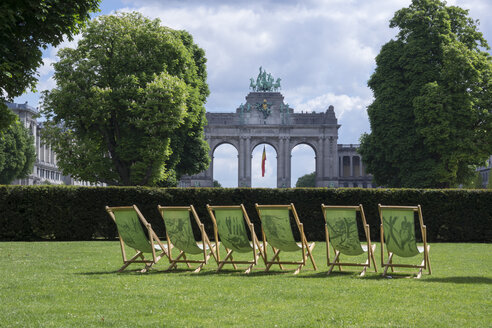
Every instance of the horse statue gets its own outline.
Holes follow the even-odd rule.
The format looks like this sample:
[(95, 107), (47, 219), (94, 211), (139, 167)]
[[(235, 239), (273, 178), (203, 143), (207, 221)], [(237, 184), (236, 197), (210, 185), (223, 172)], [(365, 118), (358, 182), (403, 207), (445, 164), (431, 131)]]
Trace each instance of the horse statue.
[(273, 85), (273, 87), (274, 91), (278, 91), (281, 87), (280, 83), (281, 79), (282, 78), (277, 78), (276, 82)]
[(254, 92), (256, 89), (256, 84), (254, 83), (254, 79), (252, 78), (250, 78), (250, 86), (249, 86)]

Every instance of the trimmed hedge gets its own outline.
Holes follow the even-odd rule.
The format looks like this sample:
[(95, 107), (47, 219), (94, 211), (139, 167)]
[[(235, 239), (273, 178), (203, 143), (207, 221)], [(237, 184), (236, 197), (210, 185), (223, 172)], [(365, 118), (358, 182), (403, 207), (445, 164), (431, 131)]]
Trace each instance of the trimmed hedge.
[(421, 205), (430, 242), (492, 242), (492, 191), (484, 190), (428, 190), (406, 189), (361, 189), (355, 188), (345, 189), (309, 188), (284, 189), (218, 188), (188, 188), (102, 187), (41, 186), (0, 186), (0, 240), (6, 241), (21, 240), (89, 240), (97, 238), (114, 239), (117, 235), (115, 225), (105, 211), (104, 206), (119, 206), (135, 204), (139, 207), (158, 235), (163, 236), (165, 231), (163, 222), (157, 210), (157, 205), (194, 205), (211, 238), (213, 236), (212, 223), (206, 211), (205, 205), (244, 204), (259, 236), (260, 223), (253, 203), (266, 204), (283, 204), (294, 203), (304, 227), (308, 240), (324, 240), (324, 224), (320, 205), (352, 205), (363, 204), (367, 220), (370, 225), (372, 241), (379, 241), (379, 220), (377, 204), (394, 205)]

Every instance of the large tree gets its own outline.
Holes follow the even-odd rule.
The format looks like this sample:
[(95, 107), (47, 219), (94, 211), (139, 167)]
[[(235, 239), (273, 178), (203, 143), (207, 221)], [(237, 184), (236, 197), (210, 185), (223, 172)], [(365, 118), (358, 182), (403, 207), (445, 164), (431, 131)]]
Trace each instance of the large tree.
[(203, 128), (206, 121), (204, 103), (209, 92), (206, 82), (206, 72), (204, 51), (194, 44), (191, 35), (184, 31), (176, 31), (160, 25), (160, 20), (150, 20), (137, 13), (122, 13), (114, 15), (101, 16), (89, 23), (75, 49), (67, 48), (59, 51), (60, 61), (54, 64), (57, 87), (43, 95), (43, 112), (48, 121), (45, 125), (44, 140), (49, 143), (58, 155), (58, 164), (61, 169), (79, 179), (94, 182), (100, 181), (113, 185), (154, 185), (163, 180), (175, 180), (176, 175), (197, 173), (207, 168), (209, 163), (208, 146), (204, 139)]
[(295, 186), (298, 187), (315, 187), (315, 172), (312, 172), (312, 173), (304, 175), (298, 178), (298, 179)]
[(12, 101), (14, 97), (19, 96), (28, 88), (35, 89), (37, 81), (36, 70), (42, 63), (42, 53), (40, 48), (46, 49), (48, 45), (56, 46), (62, 42), (65, 35), (70, 39), (74, 36), (90, 17), (90, 13), (97, 11), (100, 0), (1, 0), (0, 5), (0, 131), (4, 129), (14, 121), (15, 116), (4, 103), (5, 100)]
[(17, 178), (24, 178), (31, 173), (36, 156), (34, 145), (34, 138), (24, 126), (16, 119), (0, 136), (0, 184), (8, 184)]
[(468, 17), (468, 11), (437, 0), (413, 0), (411, 5), (396, 12), (390, 23), (390, 27), (400, 29), (398, 36), (384, 45), (376, 59), (377, 68), (367, 83), (374, 93), (374, 102), (367, 108), (372, 132), (362, 136), (359, 150), (370, 173), (378, 184), (393, 187), (435, 187), (442, 188), (454, 186), (467, 180), (473, 173), (473, 166), (482, 163), (492, 152), (492, 63), (490, 54), (484, 51), (490, 47), (477, 28), (478, 22)]

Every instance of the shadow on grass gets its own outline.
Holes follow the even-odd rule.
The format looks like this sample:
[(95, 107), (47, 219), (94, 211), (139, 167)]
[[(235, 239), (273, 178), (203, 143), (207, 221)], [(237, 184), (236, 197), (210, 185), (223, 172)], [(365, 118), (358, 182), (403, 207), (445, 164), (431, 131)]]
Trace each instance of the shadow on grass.
[(456, 277), (427, 277), (424, 279), (420, 279), (420, 281), (425, 282), (451, 283), (462, 284), (492, 284), (492, 278), (476, 276), (458, 276)]

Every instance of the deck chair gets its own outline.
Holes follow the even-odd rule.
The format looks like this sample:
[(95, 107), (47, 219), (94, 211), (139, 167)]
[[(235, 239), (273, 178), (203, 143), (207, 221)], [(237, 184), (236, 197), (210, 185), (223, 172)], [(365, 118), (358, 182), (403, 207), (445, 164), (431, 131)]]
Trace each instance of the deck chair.
[[(381, 223), (380, 227), (381, 243), (381, 264), (384, 269), (383, 276), (386, 276), (389, 267), (393, 272), (395, 267), (419, 268), (416, 278), (420, 278), (424, 269), (428, 269), (428, 274), (431, 274), (431, 268), (429, 256), (430, 247), (427, 243), (426, 227), (423, 223), (422, 211), (420, 205), (416, 206), (386, 206), (378, 204)], [(423, 253), (423, 259), (420, 265), (404, 264), (394, 264), (393, 259), (394, 255), (405, 258), (414, 257)], [(417, 246), (415, 234), (414, 213), (418, 213), (423, 246)], [(384, 260), (384, 249), (385, 245), (387, 249), (388, 257), (386, 263)]]
[[(354, 206), (327, 206), (323, 204), (321, 206), (325, 221), (326, 246), (327, 256), (327, 264), (329, 268), (327, 275), (331, 273), (336, 264), (341, 272), (343, 266), (362, 266), (363, 269), (359, 276), (364, 276), (367, 269), (371, 267), (371, 259), (376, 273), (377, 271), (374, 254), (376, 244), (371, 244), (369, 226), (366, 222), (364, 211), (362, 205)], [(351, 256), (355, 256), (367, 253), (367, 261), (364, 263), (340, 262), (340, 254)], [(366, 238), (367, 244), (363, 246), (359, 239), (359, 234), (357, 224), (357, 213), (359, 211)], [(330, 260), (330, 245), (332, 246), (335, 254), (333, 261)]]
[[(223, 260), (220, 259), (219, 247), (216, 248), (216, 257), (218, 265), (217, 271), (220, 271), (225, 264), (232, 264), (237, 271), (237, 264), (250, 264), (244, 273), (249, 274), (257, 262), (260, 256), (265, 260), (263, 253), (263, 247), (260, 243), (255, 233), (254, 227), (250, 220), (248, 215), (243, 205), (227, 206), (209, 206), (207, 203), (207, 210), (213, 222), (215, 240), (218, 241), (220, 235), (220, 241), (225, 248), (227, 253)], [(240, 253), (252, 253), (252, 260), (248, 261), (239, 261), (233, 259), (233, 252)], [(245, 220), (251, 236), (251, 242), (249, 240), (245, 225)]]
[[(256, 209), (261, 222), (263, 242), (265, 246), (267, 242), (272, 247), (274, 254), (270, 261), (267, 257), (267, 248), (264, 249), (266, 270), (268, 272), (273, 264), (278, 264), (282, 270), (284, 264), (293, 264), (299, 267), (293, 272), (297, 275), (305, 264), (308, 255), (315, 271), (317, 268), (312, 253), (315, 243), (308, 244), (307, 240), (304, 233), (303, 225), (300, 221), (293, 203), (289, 205), (261, 205), (255, 204)], [(302, 251), (302, 261), (280, 261), (279, 254), (281, 251), (286, 252), (291, 252)], [(290, 211), (293, 215), (297, 226), (299, 230), (301, 242), (297, 243), (294, 238), (290, 223)]]
[[(215, 245), (212, 246), (206, 233), (204, 227), (199, 218), (193, 206), (160, 206), (159, 204), (158, 209), (164, 221), (166, 229), (166, 236), (168, 248), (175, 247), (180, 251), (179, 255), (175, 258), (171, 257), (173, 253), (169, 252), (169, 260), (171, 264), (168, 269), (169, 270), (176, 268), (178, 263), (184, 263), (190, 268), (190, 263), (198, 263), (199, 265), (193, 272), (198, 273), (208, 261), (211, 255), (215, 258)], [(201, 234), (201, 242), (197, 242), (194, 236), (190, 219), (190, 212), (200, 230)], [(203, 259), (197, 260), (188, 260), (185, 254), (203, 254)]]
[[(111, 207), (105, 206), (106, 210), (115, 223), (117, 228), (124, 265), (117, 272), (121, 272), (132, 263), (144, 263), (145, 265), (141, 272), (147, 271), (164, 256), (168, 256), (167, 246), (162, 243), (135, 204), (134, 206)], [(128, 260), (126, 255), (125, 244), (136, 251), (136, 254)], [(146, 259), (144, 253), (152, 254), (152, 258)], [(142, 224), (147, 228), (147, 236), (145, 233)]]

